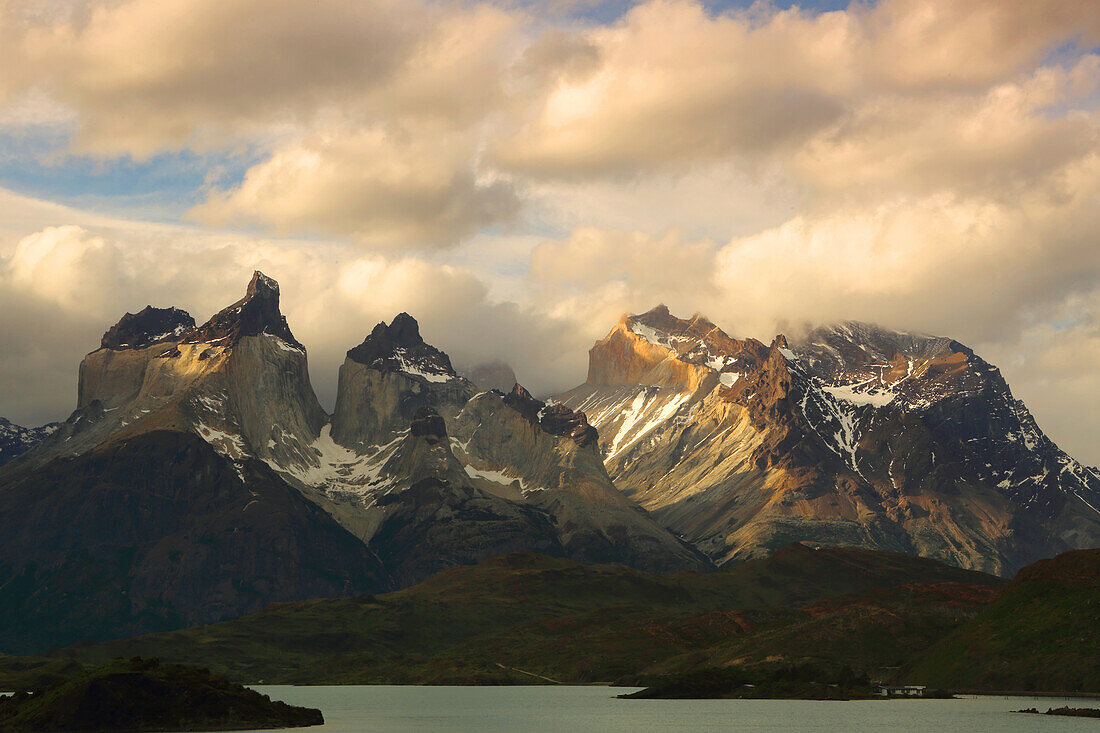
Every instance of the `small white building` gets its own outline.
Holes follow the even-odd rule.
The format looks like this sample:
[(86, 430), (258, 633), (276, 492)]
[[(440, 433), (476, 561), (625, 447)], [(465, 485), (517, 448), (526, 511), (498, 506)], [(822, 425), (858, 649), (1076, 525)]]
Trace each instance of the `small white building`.
[(875, 694), (884, 697), (923, 697), (927, 686), (917, 685), (878, 685), (875, 690)]

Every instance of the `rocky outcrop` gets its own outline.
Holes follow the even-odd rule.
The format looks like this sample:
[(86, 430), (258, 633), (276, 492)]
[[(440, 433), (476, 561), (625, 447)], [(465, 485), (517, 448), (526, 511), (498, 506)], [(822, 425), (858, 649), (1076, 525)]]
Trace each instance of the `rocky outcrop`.
[(101, 348), (116, 350), (126, 348), (140, 348), (180, 337), (184, 333), (194, 328), (196, 322), (186, 311), (172, 307), (159, 309), (150, 305), (135, 314), (127, 313), (102, 336)]
[(207, 669), (161, 664), (156, 658), (144, 660), (136, 657), (128, 660), (121, 659), (29, 693), (25, 689), (0, 701), (0, 728), (10, 733), (25, 733), (43, 731), (136, 733), (144, 731), (278, 729), (324, 725), (321, 710), (291, 706), (214, 674)]
[(732, 340), (703, 318), (675, 319), (663, 308), (625, 318), (591, 351), (590, 381), (559, 398), (574, 409), (583, 411), (599, 431), (602, 454), (614, 483), (671, 529), (721, 563), (762, 554), (794, 540), (918, 553), (966, 567), (1008, 573), (1032, 560), (1070, 548), (1100, 542), (1100, 483), (1044, 437), (995, 369), (957, 342), (850, 324), (817, 330), (795, 345), (780, 336), (769, 347), (754, 339)]
[(191, 318), (177, 309), (145, 309), (136, 315), (128, 314), (104, 335), (101, 348), (85, 356), (80, 367), (77, 409), (58, 431), (27, 458), (38, 465), (62, 455), (80, 454), (108, 442), (156, 430), (182, 430), (196, 433), (231, 458), (251, 456), (285, 465), (316, 465), (316, 456), (308, 450), (327, 419), (311, 387), (305, 349), (294, 337), (279, 310), (279, 286), (273, 280), (256, 271), (249, 283), (245, 297), (211, 317), (201, 326), (180, 330)]
[(559, 404), (550, 405), (534, 399), (518, 383), (508, 395), (490, 391), (475, 396), (454, 419), (454, 449), (476, 485), (501, 496), (544, 509), (554, 520), (557, 534), (567, 556), (582, 562), (616, 562), (651, 571), (706, 568), (709, 563), (694, 550), (679, 541), (615, 488), (601, 461), (596, 442), (597, 434), (582, 414)]
[(348, 351), (346, 359), (340, 370), (335, 410), (332, 420), (332, 438), (338, 445), (359, 449), (386, 442), (405, 429), (419, 412), (428, 408), (452, 417), (477, 390), (474, 386), (455, 372), (447, 355), (422, 340), (416, 320), (402, 312), (388, 325), (379, 322), (360, 345)]
[(231, 346), (246, 337), (254, 337), (266, 334), (277, 337), (292, 347), (303, 350), (303, 346), (295, 339), (280, 309), (280, 291), (278, 283), (257, 270), (253, 276), (242, 299), (222, 310), (200, 327), (185, 333), (182, 339), (183, 343), (212, 343), (225, 341)]

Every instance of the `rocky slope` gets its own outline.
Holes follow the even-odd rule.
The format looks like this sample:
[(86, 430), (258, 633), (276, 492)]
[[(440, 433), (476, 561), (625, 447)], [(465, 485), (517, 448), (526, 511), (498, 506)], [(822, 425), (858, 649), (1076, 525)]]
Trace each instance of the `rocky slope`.
[(375, 555), (325, 513), (279, 479), (265, 463), (251, 459), (230, 462), (196, 434), (178, 431), (154, 431), (15, 474), (0, 485), (0, 619), (0, 650), (27, 653), (87, 640), (108, 639), (214, 621), (261, 609), (270, 602), (380, 590), (392, 585)]
[(33, 449), (0, 470), (0, 557), (0, 615), (4, 620), (0, 649), (28, 651), (83, 639), (110, 638), (240, 615), (275, 600), (382, 590), (393, 582), (371, 550), (272, 471), (267, 461), (304, 466), (317, 459), (308, 452), (326, 420), (309, 383), (305, 351), (294, 338), (279, 311), (279, 285), (257, 271), (243, 298), (198, 327), (183, 310), (150, 308), (123, 317), (81, 363), (78, 408), (68, 420)]
[(1100, 545), (1100, 477), (1061, 452), (1039, 429), (995, 368), (956, 341), (887, 331), (855, 322), (816, 330), (794, 345), (780, 335), (769, 346), (753, 339), (732, 339), (706, 318), (678, 319), (663, 306), (638, 316), (627, 316), (591, 350), (588, 382), (557, 398), (597, 426), (602, 455), (617, 487), (719, 563), (763, 554), (792, 540), (913, 552), (967, 567), (1005, 573), (1068, 548)]
[(549, 405), (534, 398), (517, 383), (507, 395), (495, 391), (478, 394), (455, 416), (453, 448), (462, 461), (471, 481), (501, 496), (544, 509), (554, 519), (558, 537), (568, 557), (584, 562), (616, 562), (656, 572), (686, 569), (703, 569), (708, 564), (704, 557), (660, 527), (645, 511), (615, 488), (602, 463), (597, 444), (597, 433), (582, 414), (559, 404)]
[(674, 537), (614, 488), (600, 459), (594, 431), (581, 416), (562, 406), (547, 407), (516, 384), (509, 394), (481, 391), (455, 371), (447, 355), (422, 340), (416, 320), (403, 312), (389, 324), (379, 323), (360, 345), (350, 350), (341, 369), (335, 413), (312, 447), (319, 465), (303, 466), (271, 461), (271, 465), (379, 554), (400, 583), (416, 582), (450, 565), (475, 562), (505, 551), (528, 549), (595, 562), (620, 562), (644, 569), (671, 570), (707, 567), (707, 560)]
[(0, 466), (8, 463), (29, 450), (56, 431), (60, 425), (59, 423), (50, 423), (39, 427), (31, 428), (20, 426), (4, 418), (0, 418)]
[(475, 563), (496, 554), (524, 550), (665, 571), (708, 567), (707, 560), (677, 539), (613, 487), (597, 451), (595, 432), (578, 412), (537, 402), (518, 386), (510, 394), (481, 392), (455, 372), (447, 355), (423, 341), (416, 321), (405, 313), (377, 327), (349, 353), (341, 370), (335, 414), (330, 418), (321, 408), (310, 385), (306, 353), (279, 310), (279, 285), (257, 271), (242, 298), (199, 325), (184, 310), (149, 307), (121, 319), (81, 363), (77, 409), (62, 425), (0, 472), (0, 616), (11, 620), (0, 633), (0, 650), (30, 651), (82, 639), (101, 639), (207, 622), (256, 610), (269, 602), (382, 590), (411, 584), (454, 565)]

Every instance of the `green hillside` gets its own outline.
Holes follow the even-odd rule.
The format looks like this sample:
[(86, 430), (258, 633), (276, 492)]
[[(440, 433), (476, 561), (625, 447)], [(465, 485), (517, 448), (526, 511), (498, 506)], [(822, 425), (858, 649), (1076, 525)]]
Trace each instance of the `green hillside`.
[[(673, 666), (688, 669), (711, 650), (736, 649), (736, 638), (758, 639), (757, 650), (767, 645), (767, 634), (787, 635), (792, 645), (824, 614), (849, 614), (852, 603), (837, 599), (837, 609), (819, 605), (826, 599), (854, 598), (900, 586), (960, 583), (978, 596), (1001, 583), (1000, 579), (905, 555), (856, 550), (812, 549), (794, 544), (770, 557), (709, 574), (653, 575), (620, 566), (587, 566), (530, 553), (502, 556), (475, 566), (452, 569), (409, 589), (383, 595), (274, 605), (261, 613), (213, 625), (112, 642), (71, 647), (58, 653), (86, 664), (98, 664), (116, 657), (155, 656), (170, 662), (198, 664), (242, 682), (386, 683), (497, 683), (551, 681), (606, 681)], [(930, 644), (923, 634), (897, 637), (895, 645), (910, 654), (917, 651), (906, 644)], [(833, 636), (822, 644), (822, 658), (847, 645)], [(905, 615), (924, 605), (903, 603), (889, 613)], [(817, 635), (833, 634), (830, 623), (817, 621)], [(973, 612), (960, 610), (957, 621)], [(762, 652), (753, 659), (767, 661)]]
[(957, 628), (923, 654), (906, 670), (909, 676), (933, 685), (962, 689), (999, 691), (1100, 692), (1100, 549), (1068, 552), (1049, 560), (1040, 561), (1021, 570), (996, 601), (970, 621)]

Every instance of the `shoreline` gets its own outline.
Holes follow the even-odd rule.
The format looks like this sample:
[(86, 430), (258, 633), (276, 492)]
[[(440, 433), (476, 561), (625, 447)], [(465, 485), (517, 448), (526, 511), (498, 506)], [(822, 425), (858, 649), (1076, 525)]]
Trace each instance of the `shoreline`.
[(1012, 691), (979, 691), (961, 690), (954, 693), (957, 695), (964, 695), (994, 697), (1026, 697), (1049, 698), (1064, 698), (1071, 699), (1075, 698), (1086, 699), (1100, 699), (1100, 692), (1034, 692)]

